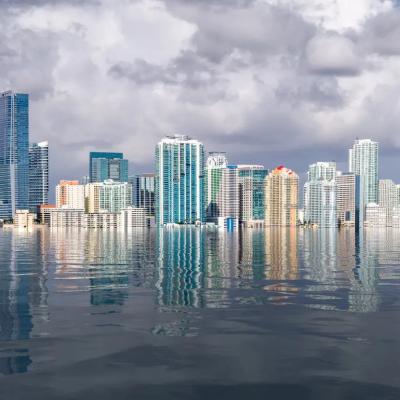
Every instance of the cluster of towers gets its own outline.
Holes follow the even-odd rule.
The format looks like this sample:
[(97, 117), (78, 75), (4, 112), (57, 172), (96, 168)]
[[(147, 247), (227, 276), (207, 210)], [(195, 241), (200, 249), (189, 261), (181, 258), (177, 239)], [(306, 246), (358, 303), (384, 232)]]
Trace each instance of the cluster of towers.
[[(159, 142), (156, 148), (156, 217), (158, 225), (214, 223), (221, 227), (236, 227), (240, 224), (250, 227), (259, 226), (295, 226), (299, 224), (323, 227), (335, 227), (339, 225), (362, 226), (367, 223), (372, 224), (371, 220), (377, 207), (380, 213), (392, 197), (388, 193), (391, 181), (385, 180), (378, 182), (378, 143), (369, 139), (357, 140), (349, 151), (349, 172), (338, 172), (335, 162), (320, 162), (310, 165), (303, 193), (303, 208), (300, 207), (299, 184), (299, 176), (290, 169), (280, 166), (270, 171), (262, 165), (233, 165), (229, 164), (225, 153), (213, 152), (205, 159), (203, 143), (185, 136), (176, 135), (165, 138)], [(399, 195), (393, 203), (397, 201), (400, 208)], [(394, 215), (396, 210), (391, 210), (388, 214)]]
[(39, 205), (48, 203), (49, 180), (48, 151), (48, 141), (29, 144), (29, 95), (8, 91), (0, 94), (0, 220), (12, 220), (17, 210), (29, 210), (35, 213)]
[(226, 153), (213, 151), (206, 157), (203, 143), (183, 135), (166, 136), (157, 144), (155, 155), (155, 173), (128, 176), (128, 162), (121, 153), (91, 152), (89, 158), (89, 174), (79, 181), (61, 181), (56, 187), (56, 204), (48, 205), (49, 179), (49, 163), (48, 142), (29, 144), (29, 95), (9, 91), (0, 94), (0, 220), (12, 220), (23, 209), (23, 214), (38, 213), (42, 221), (50, 224), (53, 216), (55, 225), (104, 226), (117, 226), (129, 215), (129, 221), (137, 221), (136, 216), (141, 216), (138, 225), (215, 224), (221, 227), (235, 228), (241, 225), (249, 227), (268, 226), (295, 226), (299, 224), (322, 227), (335, 227), (339, 225), (364, 226), (400, 226), (400, 186), (387, 179), (378, 181), (378, 143), (368, 139), (356, 140), (349, 152), (349, 166), (346, 172), (339, 172), (335, 162), (317, 162), (309, 166), (302, 196), (299, 195), (299, 175), (282, 165), (270, 170), (259, 164), (229, 164)]

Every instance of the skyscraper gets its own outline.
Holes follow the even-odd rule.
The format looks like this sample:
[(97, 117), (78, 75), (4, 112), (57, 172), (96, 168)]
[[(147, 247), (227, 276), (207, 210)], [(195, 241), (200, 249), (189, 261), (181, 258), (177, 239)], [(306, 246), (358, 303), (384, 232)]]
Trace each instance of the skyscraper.
[(265, 209), (264, 204), (264, 182), (265, 178), (268, 174), (268, 170), (262, 165), (238, 165), (239, 174), (240, 202), (240, 218), (241, 222), (263, 221), (265, 216), (264, 213)]
[(368, 139), (360, 140), (356, 139), (352, 147), (349, 151), (349, 171), (354, 173), (360, 176), (360, 190), (362, 209), (362, 213), (360, 213), (360, 224), (363, 224), (363, 220), (364, 218), (366, 205), (370, 203), (378, 203), (378, 143)]
[(29, 98), (28, 94), (20, 94), (9, 91), (0, 94), (0, 219), (11, 219), (15, 213), (16, 209), (25, 209), (29, 208)]
[(48, 203), (49, 181), (49, 163), (48, 142), (44, 141), (36, 144), (37, 143), (32, 144), (29, 149), (29, 208), (31, 212), (38, 213), (38, 206)]
[(155, 216), (155, 173), (144, 173), (146, 174), (137, 175), (129, 177), (129, 181), (132, 185), (132, 202), (135, 207), (141, 208), (145, 208), (147, 216)]
[(90, 182), (103, 182), (109, 179), (120, 182), (128, 182), (128, 160), (123, 158), (123, 153), (95, 152), (90, 152), (90, 159), (89, 170)]
[(204, 149), (203, 144), (186, 136), (178, 135), (166, 137), (159, 142), (156, 147), (156, 213), (157, 223), (159, 226), (171, 223), (186, 224), (191, 224), (204, 221)]
[(359, 226), (359, 221), (361, 204), (360, 191), (360, 177), (353, 173), (341, 173), (339, 172), (336, 177), (336, 183), (337, 191), (336, 200), (338, 224), (342, 225)]
[(317, 225), (320, 227), (328, 228), (337, 226), (336, 207), (336, 185), (335, 181), (336, 173), (336, 163), (332, 162), (317, 162), (317, 163), (310, 165), (307, 177), (308, 179), (304, 186), (304, 218), (305, 222)]
[(221, 213), (221, 208), (222, 176), (223, 170), (226, 168), (228, 163), (226, 153), (220, 152), (211, 152), (207, 159), (205, 177), (205, 206), (206, 220), (209, 222), (216, 222)]
[(297, 226), (298, 197), (298, 185), (299, 179), (297, 174), (293, 171), (283, 166), (279, 166), (269, 173), (269, 174), (265, 179), (265, 226)]

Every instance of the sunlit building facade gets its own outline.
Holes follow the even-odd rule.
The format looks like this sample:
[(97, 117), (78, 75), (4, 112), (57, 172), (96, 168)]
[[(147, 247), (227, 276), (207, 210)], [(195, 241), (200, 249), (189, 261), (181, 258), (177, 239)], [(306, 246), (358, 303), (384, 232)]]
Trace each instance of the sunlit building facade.
[(360, 177), (353, 173), (338, 173), (336, 177), (336, 200), (338, 224), (341, 226), (343, 225), (352, 226), (358, 226), (359, 222), (361, 204), (360, 189)]
[(297, 174), (293, 171), (283, 166), (279, 166), (269, 173), (265, 180), (265, 226), (297, 226), (298, 192), (299, 179)]

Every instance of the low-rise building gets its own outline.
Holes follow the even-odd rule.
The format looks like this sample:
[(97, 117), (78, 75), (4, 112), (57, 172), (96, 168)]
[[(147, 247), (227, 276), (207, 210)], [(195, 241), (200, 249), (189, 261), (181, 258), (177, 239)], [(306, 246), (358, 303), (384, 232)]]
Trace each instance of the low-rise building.
[(369, 203), (366, 207), (365, 226), (372, 227), (384, 227), (391, 226), (391, 222), (388, 218), (388, 211), (386, 207), (379, 205), (375, 203)]
[(130, 207), (121, 210), (120, 219), (120, 228), (124, 230), (128, 230), (132, 228), (144, 228), (148, 226), (148, 221), (146, 215), (146, 208)]
[(18, 229), (29, 229), (27, 230), (33, 229), (34, 222), (36, 218), (36, 214), (34, 213), (30, 213), (29, 210), (16, 210), (14, 217), (14, 227)]

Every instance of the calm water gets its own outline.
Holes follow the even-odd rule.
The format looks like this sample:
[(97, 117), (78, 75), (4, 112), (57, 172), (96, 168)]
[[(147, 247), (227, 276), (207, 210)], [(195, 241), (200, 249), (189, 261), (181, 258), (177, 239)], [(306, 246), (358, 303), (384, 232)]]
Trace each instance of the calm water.
[(96, 231), (55, 231), (38, 229), (31, 233), (0, 230), (0, 399), (186, 399), (400, 399), (400, 232), (392, 230), (367, 231), (357, 238), (350, 229), (338, 233), (327, 230), (248, 230), (237, 234), (190, 228), (172, 230), (135, 231), (131, 234)]

